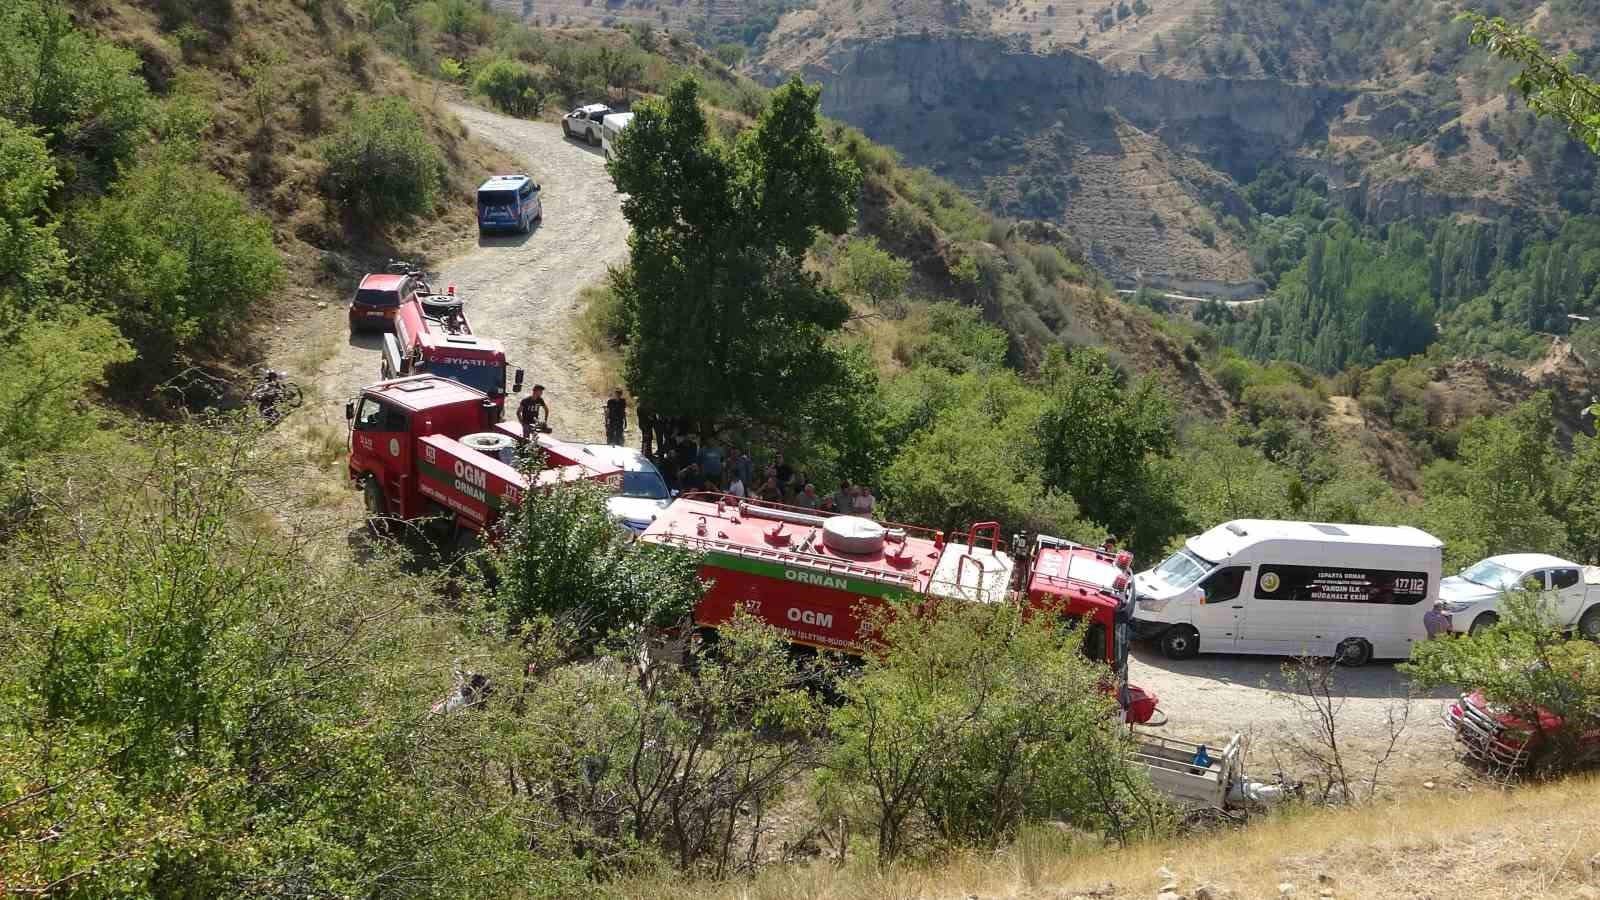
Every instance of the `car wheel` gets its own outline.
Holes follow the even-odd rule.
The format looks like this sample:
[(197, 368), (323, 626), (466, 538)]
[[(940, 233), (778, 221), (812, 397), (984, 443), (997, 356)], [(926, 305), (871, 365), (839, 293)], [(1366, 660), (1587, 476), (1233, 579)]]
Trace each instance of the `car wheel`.
[(1485, 612), (1476, 618), (1471, 625), (1469, 629), (1469, 635), (1474, 636), (1479, 636), (1482, 632), (1498, 623), (1500, 617), (1496, 613), (1490, 612)]
[(1594, 605), (1584, 612), (1579, 621), (1579, 632), (1582, 637), (1592, 641), (1600, 641), (1600, 605)]
[(383, 490), (376, 477), (368, 476), (363, 483), (363, 496), (368, 516), (368, 529), (375, 536), (382, 537), (388, 535), (391, 516)]
[(1183, 660), (1195, 657), (1199, 651), (1199, 635), (1192, 627), (1184, 625), (1176, 625), (1164, 632), (1160, 640), (1162, 652), (1168, 659)]
[(1358, 638), (1347, 638), (1336, 647), (1336, 661), (1339, 665), (1349, 667), (1359, 667), (1371, 661), (1373, 657), (1373, 648), (1366, 640)]
[(572, 136), (572, 132), (569, 124), (564, 120), (562, 124), (564, 135), (565, 137), (570, 139)]

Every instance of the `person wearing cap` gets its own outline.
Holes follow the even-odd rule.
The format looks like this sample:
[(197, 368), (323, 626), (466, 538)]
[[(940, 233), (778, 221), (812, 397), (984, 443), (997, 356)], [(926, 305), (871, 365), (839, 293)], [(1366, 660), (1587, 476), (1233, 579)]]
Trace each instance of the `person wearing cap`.
[(1436, 600), (1429, 611), (1423, 616), (1423, 621), (1429, 640), (1447, 636), (1451, 633), (1453, 623), (1452, 618), (1444, 609), (1444, 601)]

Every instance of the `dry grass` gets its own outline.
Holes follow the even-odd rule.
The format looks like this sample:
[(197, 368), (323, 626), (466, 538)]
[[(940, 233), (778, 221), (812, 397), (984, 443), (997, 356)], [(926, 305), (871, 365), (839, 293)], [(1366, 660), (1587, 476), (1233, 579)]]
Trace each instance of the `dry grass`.
[(770, 869), (752, 881), (713, 885), (667, 881), (632, 885), (629, 896), (667, 900), (855, 900), (883, 898), (964, 898), (1040, 900), (1080, 896), (1153, 898), (1165, 882), (1156, 872), (1163, 866), (1175, 873), (1184, 893), (1206, 883), (1224, 887), (1240, 898), (1279, 897), (1282, 882), (1295, 884), (1294, 896), (1356, 898), (1504, 898), (1583, 897), (1600, 882), (1600, 854), (1596, 854), (1593, 810), (1600, 797), (1600, 780), (1585, 778), (1507, 792), (1482, 788), (1357, 809), (1316, 811), (1277, 816), (1241, 829), (1114, 850), (1072, 847), (1061, 837), (1039, 832), (1014, 848), (991, 855), (968, 853), (936, 868), (909, 868), (879, 874), (865, 860), (840, 868), (824, 861)]

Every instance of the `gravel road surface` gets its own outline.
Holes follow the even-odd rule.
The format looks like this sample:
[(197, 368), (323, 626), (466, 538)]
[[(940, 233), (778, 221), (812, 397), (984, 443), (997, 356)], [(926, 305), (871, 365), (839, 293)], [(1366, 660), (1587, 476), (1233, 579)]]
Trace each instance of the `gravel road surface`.
[[(1303, 777), (1305, 766), (1294, 761), (1287, 747), (1295, 737), (1310, 738), (1312, 729), (1288, 698), (1295, 689), (1283, 675), (1284, 658), (1218, 654), (1181, 661), (1168, 660), (1152, 646), (1136, 644), (1130, 664), (1130, 681), (1155, 692), (1170, 721), (1156, 732), (1186, 739), (1220, 741), (1240, 732), (1251, 740), (1250, 771), (1264, 776), (1280, 766)], [(1337, 718), (1345, 746), (1357, 763), (1372, 759), (1388, 742), (1388, 713), (1405, 708), (1410, 680), (1388, 661), (1357, 668), (1336, 668), (1333, 692), (1342, 699)], [(1400, 789), (1414, 788), (1426, 781), (1454, 781), (1461, 771), (1453, 757), (1450, 733), (1439, 724), (1438, 714), (1449, 690), (1426, 693), (1412, 690), (1407, 724), (1384, 778)]]
[[(451, 109), (474, 135), (516, 156), (542, 189), (543, 218), (528, 235), (492, 235), (478, 238), (476, 248), (432, 266), (441, 276), (437, 289), (452, 283), (466, 302), (467, 315), (476, 334), (500, 339), (506, 344), (509, 364), (526, 369), (526, 385), (544, 384), (556, 435), (584, 441), (603, 441), (602, 397), (585, 384), (582, 353), (574, 336), (581, 289), (603, 280), (608, 266), (626, 261), (628, 227), (620, 212), (620, 196), (614, 189), (598, 150), (564, 138), (558, 125), (511, 118), (466, 105), (451, 104)], [(380, 335), (350, 337), (319, 369), (315, 378), (321, 397), (349, 398), (379, 377)]]

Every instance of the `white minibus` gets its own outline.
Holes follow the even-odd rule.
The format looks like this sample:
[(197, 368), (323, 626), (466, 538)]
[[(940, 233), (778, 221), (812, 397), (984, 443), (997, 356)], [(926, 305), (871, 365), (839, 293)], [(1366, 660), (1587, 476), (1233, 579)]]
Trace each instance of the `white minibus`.
[(1180, 549), (1156, 567), (1135, 576), (1134, 634), (1157, 640), (1168, 658), (1185, 659), (1202, 652), (1334, 657), (1344, 665), (1360, 665), (1374, 658), (1408, 658), (1413, 643), (1426, 637), (1422, 616), (1438, 597), (1442, 562), (1442, 541), (1416, 528), (1262, 520), (1235, 520), (1188, 539)]

